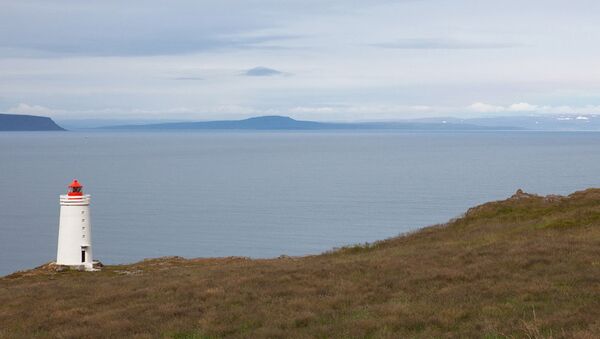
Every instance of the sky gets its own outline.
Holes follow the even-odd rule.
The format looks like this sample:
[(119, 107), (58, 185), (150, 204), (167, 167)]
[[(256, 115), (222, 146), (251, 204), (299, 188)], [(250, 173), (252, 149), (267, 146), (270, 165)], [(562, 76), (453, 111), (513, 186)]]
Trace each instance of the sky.
[(123, 1), (0, 0), (0, 112), (43, 115), (61, 119), (137, 119), (192, 120), (234, 119), (263, 115), (284, 115), (299, 119), (330, 121), (394, 120), (446, 116), (463, 117), (551, 114), (600, 114), (600, 2), (589, 0), (500, 1), (482, 0), (315, 0)]

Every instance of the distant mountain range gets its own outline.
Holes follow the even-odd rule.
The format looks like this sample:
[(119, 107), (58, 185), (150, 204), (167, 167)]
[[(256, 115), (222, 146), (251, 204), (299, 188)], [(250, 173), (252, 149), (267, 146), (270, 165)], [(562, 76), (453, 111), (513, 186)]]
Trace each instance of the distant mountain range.
[[(91, 119), (65, 120), (60, 124), (76, 129), (127, 130), (263, 130), (278, 130), (282, 131), (303, 130), (375, 130), (424, 131), (512, 131), (518, 130), (541, 131), (600, 131), (600, 116), (592, 115), (557, 115), (553, 116), (528, 116), (477, 118), (462, 119), (449, 117), (416, 119), (391, 122), (375, 122), (343, 123), (296, 120), (286, 116), (262, 116), (239, 120), (202, 121), (196, 122), (167, 122), (131, 121), (125, 124), (118, 121)], [(51, 118), (27, 115), (0, 114), (0, 131), (61, 131), (66, 130), (54, 122)]]
[(414, 120), (415, 121), (425, 123), (440, 123), (463, 124), (491, 127), (500, 126), (512, 126), (524, 130), (555, 131), (600, 131), (600, 116), (596, 115), (547, 115), (543, 116), (506, 116), (483, 118), (473, 118), (467, 119), (451, 118), (430, 118)]
[(514, 127), (484, 126), (479, 126), (467, 123), (427, 122), (410, 121), (402, 122), (376, 122), (354, 123), (335, 123), (295, 120), (289, 117), (281, 116), (262, 116), (239, 120), (206, 121), (204, 122), (183, 122), (151, 124), (129, 125), (121, 125), (102, 127), (100, 129), (123, 130), (417, 130), (430, 131), (477, 130), (512, 130), (519, 129)]
[(0, 114), (0, 131), (63, 131), (65, 130), (54, 122), (51, 118), (38, 116), (27, 115), (5, 114)]

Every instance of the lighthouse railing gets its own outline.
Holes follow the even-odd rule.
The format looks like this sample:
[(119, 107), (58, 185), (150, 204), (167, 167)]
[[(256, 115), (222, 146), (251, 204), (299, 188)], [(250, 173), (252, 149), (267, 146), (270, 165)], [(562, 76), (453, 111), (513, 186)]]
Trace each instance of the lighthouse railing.
[(61, 195), (60, 196), (60, 203), (66, 205), (76, 205), (89, 204), (91, 199), (90, 195), (77, 196)]

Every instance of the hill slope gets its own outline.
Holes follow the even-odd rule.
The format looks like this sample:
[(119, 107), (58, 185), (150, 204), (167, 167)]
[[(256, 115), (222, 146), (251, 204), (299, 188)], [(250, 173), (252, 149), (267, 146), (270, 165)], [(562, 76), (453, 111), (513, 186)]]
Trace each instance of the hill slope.
[(64, 129), (56, 124), (51, 118), (38, 116), (27, 115), (5, 114), (0, 114), (0, 131), (64, 131)]
[(42, 268), (14, 274), (0, 280), (0, 337), (110, 337), (137, 336), (141, 338), (161, 336), (185, 338), (224, 337), (477, 337), (572, 337), (591, 338), (600, 336), (600, 189), (591, 189), (563, 197), (539, 197), (519, 192), (508, 200), (490, 203), (471, 209), (461, 218), (444, 225), (429, 227), (418, 232), (368, 245), (350, 247), (315, 256), (261, 260), (238, 258), (201, 259), (163, 258), (126, 265), (105, 267), (101, 273), (53, 272)]

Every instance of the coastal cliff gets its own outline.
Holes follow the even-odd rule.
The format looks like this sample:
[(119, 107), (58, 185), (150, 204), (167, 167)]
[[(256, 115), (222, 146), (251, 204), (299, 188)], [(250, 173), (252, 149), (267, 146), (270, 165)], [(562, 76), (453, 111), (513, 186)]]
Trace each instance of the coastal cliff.
[(188, 338), (237, 337), (424, 337), (570, 337), (591, 338), (600, 335), (600, 189), (590, 189), (565, 196), (539, 196), (519, 191), (507, 200), (488, 203), (470, 209), (461, 217), (446, 224), (428, 227), (416, 232), (370, 244), (350, 246), (314, 256), (252, 260), (247, 258), (186, 259), (178, 257), (151, 259), (128, 265), (104, 266), (101, 272), (56, 271), (45, 266), (30, 271), (18, 272), (0, 279), (0, 337), (165, 337)]

